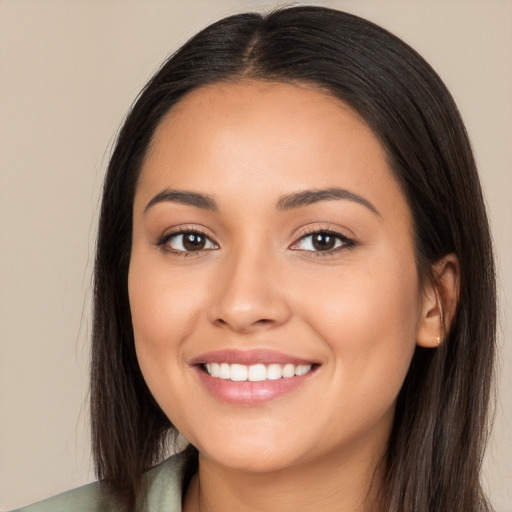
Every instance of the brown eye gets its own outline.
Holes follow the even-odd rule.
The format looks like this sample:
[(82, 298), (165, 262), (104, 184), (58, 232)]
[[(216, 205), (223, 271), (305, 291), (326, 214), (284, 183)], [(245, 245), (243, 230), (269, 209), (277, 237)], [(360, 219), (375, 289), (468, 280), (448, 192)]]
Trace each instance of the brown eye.
[(206, 242), (206, 238), (202, 235), (194, 233), (183, 234), (183, 247), (188, 251), (195, 251), (204, 249)]
[(306, 252), (319, 253), (324, 253), (335, 252), (339, 249), (349, 248), (355, 245), (354, 241), (340, 233), (320, 230), (302, 237), (290, 247), (293, 250), (298, 250)]
[(336, 244), (336, 237), (328, 233), (317, 233), (312, 236), (312, 244), (315, 250), (320, 251), (327, 251), (335, 248)]
[(169, 248), (177, 252), (196, 252), (204, 250), (208, 250), (217, 249), (218, 247), (212, 240), (205, 235), (201, 233), (193, 231), (181, 232), (170, 235), (166, 240), (165, 243)]

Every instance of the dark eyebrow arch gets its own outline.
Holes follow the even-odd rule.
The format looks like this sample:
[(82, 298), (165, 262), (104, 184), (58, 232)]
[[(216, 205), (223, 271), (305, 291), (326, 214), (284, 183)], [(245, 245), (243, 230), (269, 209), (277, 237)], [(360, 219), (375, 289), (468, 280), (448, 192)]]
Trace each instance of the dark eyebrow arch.
[(282, 196), (277, 203), (277, 209), (283, 211), (307, 206), (321, 201), (342, 200), (348, 200), (360, 204), (370, 210), (375, 214), (380, 216), (379, 212), (371, 202), (357, 194), (341, 188), (326, 188), (328, 189), (306, 190), (300, 192)]
[(173, 202), (196, 207), (202, 209), (214, 211), (218, 210), (215, 200), (211, 196), (189, 191), (175, 190), (165, 189), (152, 198), (146, 206), (144, 210), (144, 214), (153, 206), (159, 203), (166, 202)]

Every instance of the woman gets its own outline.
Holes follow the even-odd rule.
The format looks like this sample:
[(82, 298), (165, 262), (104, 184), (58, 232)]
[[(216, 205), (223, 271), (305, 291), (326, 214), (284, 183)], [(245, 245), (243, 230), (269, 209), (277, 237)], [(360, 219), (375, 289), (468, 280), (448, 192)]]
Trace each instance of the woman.
[[(491, 511), (479, 483), (494, 354), (495, 290), (490, 236), (474, 161), (462, 122), (452, 98), (433, 70), (408, 46), (379, 27), (352, 15), (317, 7), (298, 7), (264, 15), (249, 14), (230, 17), (205, 29), (168, 60), (142, 92), (121, 130), (106, 176), (97, 247), (91, 396), (94, 455), (100, 481), (26, 510), (112, 510), (208, 510)], [(185, 451), (150, 469), (164, 457), (170, 438), (178, 431), (191, 443)]]

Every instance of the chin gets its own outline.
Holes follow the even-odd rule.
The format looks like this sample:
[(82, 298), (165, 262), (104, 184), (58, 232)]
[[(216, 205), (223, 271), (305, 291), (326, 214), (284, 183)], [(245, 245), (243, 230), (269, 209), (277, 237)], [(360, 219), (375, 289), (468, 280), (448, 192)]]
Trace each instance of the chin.
[(253, 450), (238, 450), (236, 451), (228, 450), (222, 453), (203, 454), (217, 464), (233, 471), (248, 473), (268, 473), (277, 472), (284, 469), (289, 468), (296, 463), (296, 458), (288, 457), (284, 456), (280, 451), (273, 449), (267, 449), (265, 452)]
[(262, 436), (253, 436), (238, 438), (234, 434), (225, 439), (216, 441), (214, 437), (210, 437), (207, 443), (197, 445), (193, 443), (199, 451), (201, 455), (215, 463), (228, 469), (241, 472), (262, 473), (275, 472), (292, 466), (297, 463), (299, 447), (295, 444), (286, 446), (283, 440), (269, 439), (268, 435)]

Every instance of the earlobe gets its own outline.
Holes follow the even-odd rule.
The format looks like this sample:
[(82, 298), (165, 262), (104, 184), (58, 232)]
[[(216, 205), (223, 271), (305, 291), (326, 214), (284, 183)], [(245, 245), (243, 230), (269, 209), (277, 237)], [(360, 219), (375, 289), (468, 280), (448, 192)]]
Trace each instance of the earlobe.
[(427, 348), (435, 348), (443, 342), (450, 329), (457, 307), (459, 293), (460, 279), (459, 262), (455, 254), (449, 253), (432, 266), (432, 279), (427, 282), (424, 288), (417, 334), (417, 345)]

